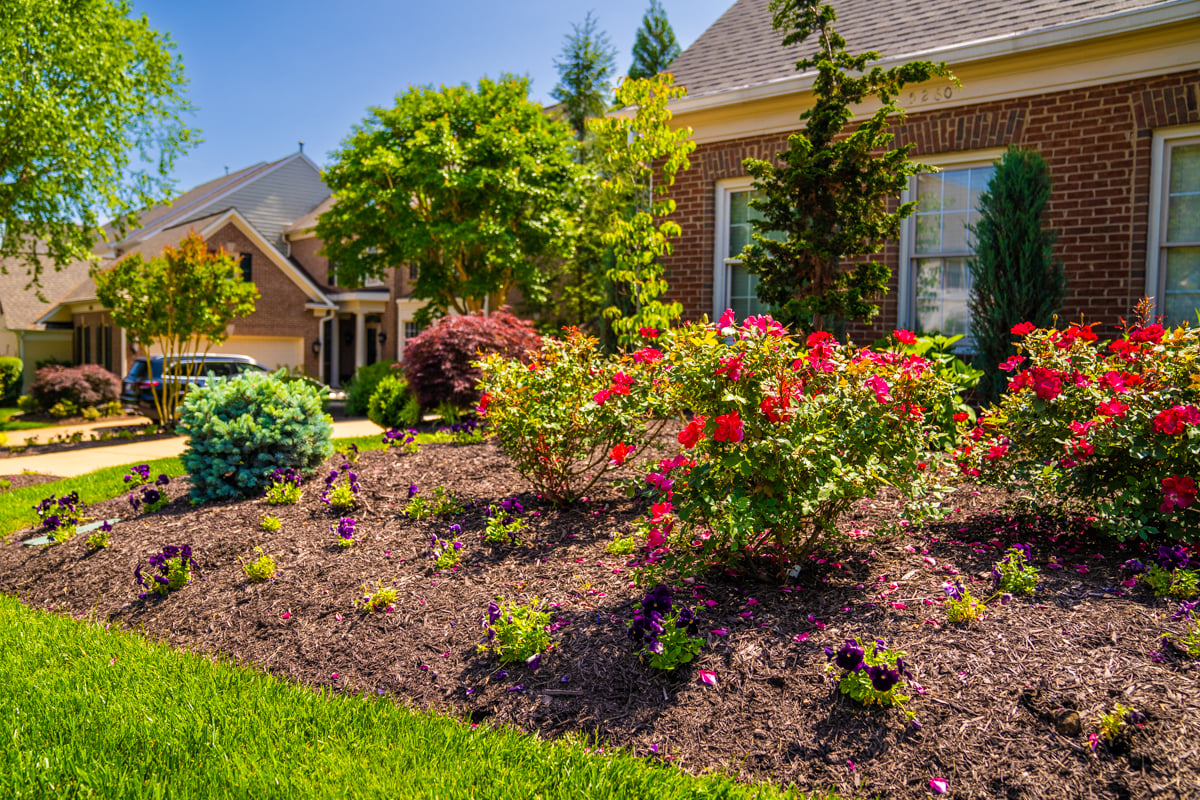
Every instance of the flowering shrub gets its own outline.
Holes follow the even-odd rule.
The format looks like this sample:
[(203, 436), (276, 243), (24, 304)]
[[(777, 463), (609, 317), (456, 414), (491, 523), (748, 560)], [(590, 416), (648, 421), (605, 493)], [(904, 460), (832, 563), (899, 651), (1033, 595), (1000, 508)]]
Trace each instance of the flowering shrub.
[(346, 548), (352, 547), (355, 543), (354, 536), (356, 521), (352, 518), (342, 517), (336, 524), (331, 526), (331, 531), (337, 534), (338, 538), (336, 542), (339, 547)]
[(1003, 558), (992, 567), (991, 576), (996, 592), (1014, 594), (1034, 594), (1039, 576), (1038, 569), (1028, 564), (1030, 549), (1028, 545), (1018, 544), (1009, 548)]
[(955, 623), (970, 622), (978, 620), (981, 613), (986, 607), (984, 603), (975, 599), (968, 590), (964, 588), (961, 582), (943, 584), (943, 590), (946, 595), (945, 605), (948, 621)]
[(679, 413), (688, 408), (693, 414), (678, 438), (687, 454), (662, 461), (646, 479), (663, 500), (652, 508), (650, 546), (667, 564), (686, 572), (757, 557), (774, 561), (780, 573), (805, 558), (819, 543), (834, 544), (841, 536), (834, 521), (856, 501), (873, 493), (882, 485), (895, 486), (908, 501), (904, 515), (914, 522), (936, 510), (929, 498), (940, 459), (928, 447), (940, 434), (927, 412), (953, 402), (952, 386), (932, 372), (929, 360), (897, 349), (881, 352), (844, 346), (823, 331), (798, 340), (770, 317), (752, 317), (739, 326), (729, 311), (715, 324), (700, 324), (664, 333), (660, 339), (671, 367), (669, 396)]
[(88, 536), (86, 543), (89, 550), (97, 550), (104, 549), (110, 546), (110, 536), (112, 529), (112, 525), (106, 520), (101, 523), (100, 528)]
[(541, 346), (541, 338), (534, 330), (531, 322), (520, 320), (505, 307), (488, 315), (474, 314), (444, 317), (406, 343), (403, 360), (405, 375), (421, 407), (432, 408), (442, 403), (448, 403), (458, 408), (470, 408), (478, 403), (480, 372), (477, 362), (481, 355), (524, 361)]
[(483, 536), (484, 540), (491, 544), (511, 544), (519, 538), (519, 534), (528, 529), (528, 524), (522, 519), (514, 515), (524, 510), (523, 506), (515, 496), (503, 501), (497, 506), (489, 506)]
[(836, 653), (830, 648), (825, 648), (826, 657), (833, 662), (826, 667), (829, 672), (843, 671), (838, 684), (840, 692), (864, 705), (897, 706), (911, 718), (915, 714), (904, 708), (910, 697), (899, 693), (902, 679), (912, 682), (912, 676), (904, 664), (902, 651), (887, 649), (882, 639), (847, 639)]
[(360, 489), (356, 473), (350, 469), (349, 462), (345, 462), (335, 469), (331, 469), (324, 482), (324, 490), (321, 495), (321, 500), (331, 508), (337, 511), (342, 512), (353, 509), (357, 502), (357, 496)]
[(300, 487), (301, 479), (300, 475), (292, 468), (277, 469), (272, 472), (265, 496), (268, 504), (273, 505), (289, 505), (298, 503), (301, 498), (301, 491)]
[(487, 642), (478, 646), (478, 652), (493, 651), (502, 663), (525, 662), (535, 671), (540, 664), (541, 654), (549, 649), (551, 640), (549, 636), (550, 614), (540, 610), (536, 596), (526, 606), (500, 599), (500, 603), (489, 603), (484, 626), (487, 630)]
[(139, 598), (144, 599), (153, 594), (163, 597), (183, 587), (192, 580), (192, 569), (197, 568), (189, 545), (177, 546), (168, 545), (163, 547), (161, 552), (149, 558), (149, 566), (157, 569), (158, 574), (144, 575), (140, 563), (135, 570), (135, 582), (146, 591), (140, 593)]
[(391, 587), (384, 587), (381, 582), (374, 591), (364, 585), (361, 589), (363, 596), (360, 608), (369, 613), (390, 612), (394, 610), (394, 605), (398, 595), (397, 590)]
[(255, 559), (251, 561), (243, 561), (242, 570), (251, 583), (261, 583), (273, 577), (276, 571), (276, 563), (273, 557), (266, 553), (262, 547), (256, 547), (254, 551)]
[(409, 489), (409, 502), (404, 511), (411, 520), (420, 520), (436, 516), (451, 516), (463, 512), (463, 504), (442, 486), (436, 487), (431, 496), (422, 495), (418, 496), (419, 490), (414, 486)]
[(662, 424), (663, 369), (663, 352), (650, 345), (632, 354), (612, 358), (598, 350), (598, 341), (571, 328), (564, 339), (548, 338), (528, 365), (495, 354), (481, 361), (483, 395), (478, 410), (519, 472), (547, 499), (557, 505), (568, 504), (586, 493), (604, 473), (623, 464), (646, 436), (657, 431)]
[(684, 607), (673, 610), (672, 591), (670, 587), (660, 584), (645, 595), (629, 626), (628, 637), (639, 646), (641, 655), (648, 655), (650, 667), (666, 671), (670, 671), (692, 660), (698, 653), (704, 640), (698, 636), (695, 616), (691, 609)]
[(42, 500), (35, 508), (41, 521), (41, 528), (56, 544), (66, 541), (75, 535), (78, 526), (84, 519), (80, 508), (78, 492), (74, 491), (58, 499), (53, 493)]
[(1032, 490), (1033, 503), (1055, 513), (1077, 513), (1092, 517), (1095, 529), (1119, 539), (1163, 534), (1193, 542), (1200, 527), (1200, 507), (1194, 506), (1200, 469), (1200, 384), (1193, 377), (1200, 359), (1200, 333), (1185, 326), (1169, 330), (1142, 320), (1111, 342), (1101, 342), (1090, 325), (1073, 324), (1064, 329), (1036, 329), (1028, 323), (1014, 327), (1022, 354), (1011, 356), (1000, 368), (1013, 374), (1000, 404), (967, 430), (968, 440), (956, 455), (962, 472), (1011, 489)]

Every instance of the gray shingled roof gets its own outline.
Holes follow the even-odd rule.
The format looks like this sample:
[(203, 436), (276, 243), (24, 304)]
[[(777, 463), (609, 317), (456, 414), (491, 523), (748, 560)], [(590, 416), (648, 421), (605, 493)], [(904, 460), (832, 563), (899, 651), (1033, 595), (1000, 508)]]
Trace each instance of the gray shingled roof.
[[(845, 38), (852, 53), (874, 50), (889, 58), (898, 58), (930, 50), (1037, 31), (1170, 2), (1166, 0), (832, 0), (837, 18), (834, 28)], [(676, 83), (687, 87), (690, 98), (769, 83), (795, 74), (795, 64), (810, 47), (781, 48), (781, 37), (773, 28), (767, 0), (739, 0), (674, 61), (669, 70), (676, 76)]]

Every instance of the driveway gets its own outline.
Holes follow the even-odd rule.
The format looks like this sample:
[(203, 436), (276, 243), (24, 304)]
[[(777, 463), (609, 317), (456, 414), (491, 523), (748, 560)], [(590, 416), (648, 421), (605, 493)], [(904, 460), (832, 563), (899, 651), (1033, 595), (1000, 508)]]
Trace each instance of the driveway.
[[(123, 443), (109, 446), (82, 448), (53, 453), (0, 459), (0, 475), (14, 475), (27, 471), (62, 477), (75, 477), (101, 468), (181, 455), (187, 438), (180, 436), (140, 442)], [(350, 420), (333, 422), (333, 437), (342, 438), (381, 434), (382, 429), (368, 420)], [(64, 432), (64, 428), (37, 429), (47, 437)], [(125, 417), (121, 424), (132, 424)]]

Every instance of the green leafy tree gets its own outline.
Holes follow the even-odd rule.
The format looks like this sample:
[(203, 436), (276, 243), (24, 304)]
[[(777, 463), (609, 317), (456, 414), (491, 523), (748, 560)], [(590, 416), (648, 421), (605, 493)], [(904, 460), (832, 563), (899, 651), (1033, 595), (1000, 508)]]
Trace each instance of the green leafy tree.
[(553, 62), (559, 74), (559, 82), (550, 95), (562, 104), (564, 116), (579, 142), (583, 142), (587, 135), (586, 120), (604, 115), (608, 107), (612, 82), (616, 69), (616, 51), (605, 32), (599, 30), (590, 10), (582, 24), (572, 24), (573, 32), (567, 36), (560, 59)]
[(1000, 160), (984, 194), (980, 198), (978, 223), (973, 226), (975, 255), (968, 262), (973, 284), (969, 301), (971, 328), (977, 351), (976, 366), (986, 373), (977, 388), (986, 400), (995, 400), (1006, 388), (1006, 377), (997, 369), (1000, 363), (1017, 352), (1018, 337), (1010, 332), (1015, 325), (1028, 321), (1040, 328), (1051, 327), (1065, 295), (1065, 279), (1061, 262), (1056, 262), (1052, 253), (1057, 233), (1045, 227), (1046, 207), (1050, 197), (1051, 183), (1046, 162), (1037, 152), (1011, 147)]
[(133, 18), (127, 0), (0, 0), (0, 258), (22, 258), (35, 285), (39, 282), (42, 254), (59, 266), (88, 257), (100, 233), (101, 222), (107, 218), (119, 236), (136, 222), (136, 211), (159, 203), (171, 189), (170, 175), (176, 158), (199, 141), (197, 132), (181, 123), (181, 116), (192, 109), (183, 97), (184, 69), (169, 37), (153, 30), (144, 16)]
[(597, 162), (605, 178), (604, 190), (613, 208), (603, 241), (613, 249), (614, 265), (606, 274), (624, 303), (611, 305), (605, 311), (620, 344), (628, 346), (639, 340), (639, 328), (666, 328), (683, 312), (680, 304), (660, 301), (668, 286), (661, 258), (672, 251), (671, 238), (680, 235), (680, 225), (669, 218), (677, 204), (667, 195), (679, 171), (689, 167), (688, 155), (695, 149), (691, 128), (672, 128), (668, 102), (686, 95), (684, 87), (675, 87), (672, 75), (660, 73), (649, 79), (624, 79), (617, 91), (617, 103), (629, 113), (591, 120), (589, 126), (596, 137)]
[(320, 217), (316, 229), (341, 285), (356, 285), (404, 263), (419, 267), (413, 297), (428, 300), (424, 317), (452, 310), (461, 313), (502, 307), (514, 286), (533, 302), (544, 300), (549, 275), (544, 262), (571, 256), (573, 227), (567, 195), (579, 170), (571, 158), (571, 130), (528, 99), (528, 80), (507, 76), (498, 82), (482, 79), (477, 87), (409, 88), (390, 109), (373, 107), (335, 154), (324, 176), (337, 201)]
[[(815, 70), (814, 106), (800, 115), (805, 129), (790, 136), (778, 164), (749, 158), (743, 164), (765, 197), (751, 202), (764, 216), (754, 222), (753, 241), (742, 254), (746, 269), (759, 276), (758, 297), (776, 309), (781, 319), (795, 326), (819, 328), (846, 320), (869, 320), (879, 312), (875, 300), (885, 290), (891, 273), (886, 266), (869, 257), (898, 235), (901, 221), (915, 211), (915, 201), (889, 212), (887, 203), (906, 187), (911, 176), (929, 168), (908, 160), (909, 147), (887, 150), (894, 136), (887, 132), (890, 117), (904, 114), (894, 101), (903, 86), (950, 74), (944, 64), (918, 61), (886, 69), (869, 65), (881, 56), (873, 51), (852, 56), (845, 48), (845, 40), (833, 29), (834, 8), (817, 0), (771, 0), (774, 29), (783, 32), (783, 47), (802, 44), (815, 35), (816, 53), (797, 62), (797, 71)], [(849, 126), (853, 106), (877, 97), (880, 109), (856, 127)], [(787, 234), (780, 240), (769, 238), (771, 232)], [(856, 261), (851, 267), (841, 265), (850, 258)]]
[[(98, 299), (109, 311), (115, 324), (126, 330), (132, 342), (148, 360), (152, 345), (164, 356), (164, 376), (191, 377), (202, 373), (202, 362), (181, 362), (179, 355), (207, 355), (212, 346), (226, 340), (229, 322), (253, 313), (258, 293), (254, 284), (243, 280), (239, 259), (222, 250), (210, 253), (204, 240), (193, 231), (184, 238), (178, 247), (166, 246), (160, 255), (147, 261), (136, 252), (107, 267), (95, 267), (92, 272)], [(164, 380), (152, 391), (161, 424), (172, 426), (178, 407), (183, 380)]]
[(640, 79), (649, 78), (664, 71), (680, 54), (681, 50), (660, 0), (651, 0), (651, 4), (643, 16), (642, 23), (636, 34), (632, 52), (632, 62), (629, 72), (629, 78)]

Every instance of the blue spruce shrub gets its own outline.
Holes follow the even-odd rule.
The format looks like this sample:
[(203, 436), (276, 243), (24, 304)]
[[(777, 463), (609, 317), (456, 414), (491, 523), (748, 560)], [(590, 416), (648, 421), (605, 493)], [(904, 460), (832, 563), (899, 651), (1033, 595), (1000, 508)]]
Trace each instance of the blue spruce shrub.
[(179, 428), (190, 437), (181, 459), (193, 483), (193, 498), (200, 501), (261, 495), (270, 483), (270, 475), (277, 469), (310, 472), (332, 455), (332, 418), (323, 412), (321, 392), (304, 381), (285, 382), (268, 374), (248, 373), (233, 379), (215, 381), (187, 393)]

